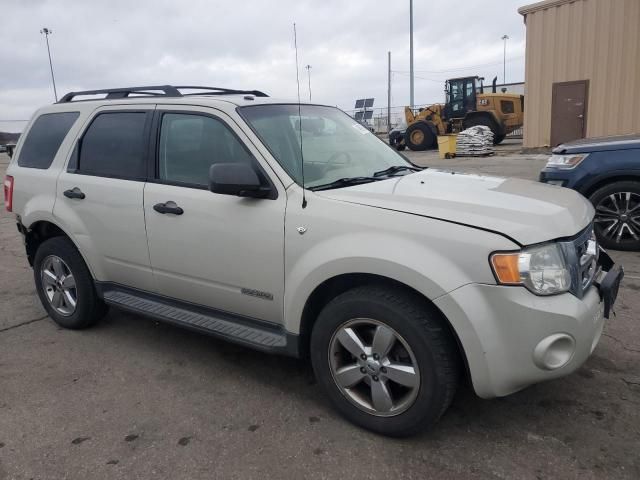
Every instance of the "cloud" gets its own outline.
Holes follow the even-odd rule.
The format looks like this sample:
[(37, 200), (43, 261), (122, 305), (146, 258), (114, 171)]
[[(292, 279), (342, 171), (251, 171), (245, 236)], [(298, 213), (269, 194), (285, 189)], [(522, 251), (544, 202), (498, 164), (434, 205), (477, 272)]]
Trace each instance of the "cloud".
[[(28, 118), (36, 108), (53, 100), (45, 40), (39, 32), (45, 25), (54, 32), (49, 36), (59, 96), (70, 90), (151, 84), (192, 84), (263, 90), (276, 97), (295, 98), (296, 89), (292, 23), (297, 23), (302, 98), (309, 98), (305, 65), (310, 64), (313, 101), (352, 109), (355, 98), (376, 97), (376, 107), (386, 106), (387, 76), (387, 50), (392, 52), (392, 104), (400, 106), (408, 103), (409, 89), (408, 1), (322, 0), (241, 1), (195, 0), (188, 2), (112, 0), (79, 1), (65, 0), (28, 0), (3, 4), (3, 26), (0, 33), (0, 130), (19, 130), (22, 124), (9, 124), (3, 120)], [(498, 74), (502, 81), (502, 34), (509, 34), (507, 81), (519, 81), (524, 79), (524, 24), (516, 10), (524, 2), (509, 0), (462, 0), (453, 6), (450, 2), (429, 2), (416, 0), (414, 4), (415, 88), (416, 103), (443, 101), (443, 81), (449, 77), (478, 74), (489, 79)]]

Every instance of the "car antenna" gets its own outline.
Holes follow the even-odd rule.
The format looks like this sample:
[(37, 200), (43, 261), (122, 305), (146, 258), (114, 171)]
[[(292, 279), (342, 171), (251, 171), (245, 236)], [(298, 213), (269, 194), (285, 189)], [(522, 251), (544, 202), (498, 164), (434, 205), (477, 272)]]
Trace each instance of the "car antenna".
[(297, 96), (298, 100), (298, 124), (300, 140), (301, 169), (302, 183), (302, 209), (306, 208), (307, 204), (305, 192), (304, 162), (303, 151), (303, 143), (302, 126), (301, 113), (300, 90), (299, 74), (298, 57), (297, 40), (296, 23), (293, 23), (294, 37), (295, 58), (296, 66)]

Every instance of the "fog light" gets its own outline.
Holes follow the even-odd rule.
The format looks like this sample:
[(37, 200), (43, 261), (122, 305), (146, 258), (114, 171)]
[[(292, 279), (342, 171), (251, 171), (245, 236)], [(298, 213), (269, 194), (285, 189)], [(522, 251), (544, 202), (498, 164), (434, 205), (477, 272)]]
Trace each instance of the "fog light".
[(565, 182), (564, 180), (547, 180), (546, 183), (550, 185), (563, 186), (564, 186)]
[(534, 350), (533, 355), (534, 363), (540, 368), (546, 370), (554, 370), (562, 367), (569, 363), (575, 352), (575, 341), (573, 337), (564, 333), (558, 333), (549, 336), (540, 341)]

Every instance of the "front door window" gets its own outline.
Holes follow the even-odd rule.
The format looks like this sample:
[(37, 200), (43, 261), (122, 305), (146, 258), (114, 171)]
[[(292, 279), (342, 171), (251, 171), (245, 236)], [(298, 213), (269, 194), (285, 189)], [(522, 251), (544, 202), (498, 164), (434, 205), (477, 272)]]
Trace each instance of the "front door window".
[(192, 114), (172, 113), (165, 113), (162, 118), (159, 149), (158, 174), (159, 179), (167, 182), (184, 184), (204, 187), (208, 185), (209, 170), (213, 163), (233, 163), (238, 162), (251, 163), (253, 160), (251, 155), (224, 123), (212, 117)]
[(462, 82), (463, 81), (458, 80), (450, 82), (450, 107), (453, 117), (460, 116), (464, 110), (464, 92)]

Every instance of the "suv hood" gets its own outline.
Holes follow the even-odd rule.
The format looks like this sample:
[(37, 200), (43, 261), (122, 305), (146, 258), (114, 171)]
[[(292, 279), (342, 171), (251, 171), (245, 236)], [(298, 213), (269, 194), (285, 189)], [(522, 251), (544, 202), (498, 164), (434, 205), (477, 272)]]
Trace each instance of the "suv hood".
[(523, 246), (574, 235), (586, 227), (592, 220), (594, 211), (590, 203), (579, 194), (570, 189), (512, 178), (502, 178), (428, 169), (423, 171), (391, 179), (344, 188), (315, 192), (327, 198), (379, 208), (389, 209), (466, 225), (503, 234)]
[(553, 153), (564, 154), (597, 152), (598, 151), (622, 150), (633, 149), (640, 149), (640, 135), (621, 135), (615, 136), (582, 139), (559, 145), (553, 149)]

